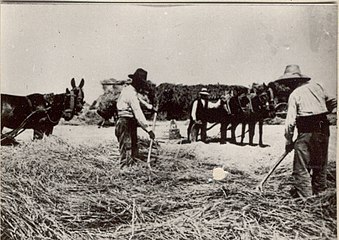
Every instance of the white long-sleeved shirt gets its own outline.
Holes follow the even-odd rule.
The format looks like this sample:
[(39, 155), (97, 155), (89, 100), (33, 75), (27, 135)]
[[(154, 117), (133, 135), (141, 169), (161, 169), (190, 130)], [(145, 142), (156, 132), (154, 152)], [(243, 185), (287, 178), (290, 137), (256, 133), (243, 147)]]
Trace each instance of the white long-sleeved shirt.
[(137, 95), (139, 100), (140, 104), (144, 105), (147, 109), (152, 110), (153, 108), (152, 104), (149, 103), (145, 100), (143, 95), (138, 93)]
[[(197, 118), (196, 117), (198, 102), (198, 99), (196, 99), (193, 103), (191, 112), (191, 116), (194, 122)], [(221, 102), (220, 101), (222, 100), (218, 100), (216, 103), (208, 102), (208, 108), (216, 108), (220, 106)], [(208, 100), (202, 99), (201, 99), (203, 106), (205, 106)]]
[(296, 118), (300, 116), (309, 116), (331, 112), (337, 107), (336, 99), (329, 96), (320, 84), (308, 82), (294, 90), (289, 97), (288, 104), (288, 110), (286, 119), (285, 124), (285, 137), (287, 141), (286, 145), (287, 144), (292, 143), (293, 136), (296, 123)]
[(121, 117), (126, 117), (135, 118), (143, 129), (148, 132), (151, 129), (149, 129), (147, 121), (141, 109), (137, 91), (135, 89), (132, 85), (128, 85), (123, 88), (117, 101), (118, 116)]

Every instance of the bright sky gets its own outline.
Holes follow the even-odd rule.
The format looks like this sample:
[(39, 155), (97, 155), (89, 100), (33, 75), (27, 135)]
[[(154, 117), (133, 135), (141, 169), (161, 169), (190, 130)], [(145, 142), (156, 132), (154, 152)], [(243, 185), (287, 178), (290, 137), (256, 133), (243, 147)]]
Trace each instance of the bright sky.
[(275, 80), (283, 74), (286, 64), (300, 64), (302, 73), (323, 84), (331, 94), (336, 94), (337, 82), (337, 7), (333, 5), (266, 5), (194, 4), (177, 6), (122, 4), (1, 4), (1, 92), (22, 95), (26, 95), (35, 92), (45, 93), (52, 92), (59, 93), (64, 92), (66, 87), (70, 87), (70, 81), (74, 76), (79, 84), (81, 78), (85, 78), (85, 100), (90, 103), (102, 93), (100, 81), (107, 78), (127, 79), (127, 75), (141, 67), (148, 71), (148, 78), (157, 84), (165, 82), (189, 84), (207, 83), (238, 84), (247, 86), (253, 82), (266, 83)]

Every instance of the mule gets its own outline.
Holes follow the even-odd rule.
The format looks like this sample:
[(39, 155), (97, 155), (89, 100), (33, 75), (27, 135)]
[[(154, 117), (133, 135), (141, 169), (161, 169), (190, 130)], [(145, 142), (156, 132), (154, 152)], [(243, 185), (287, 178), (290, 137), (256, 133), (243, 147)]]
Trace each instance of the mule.
[(259, 128), (259, 146), (264, 147), (263, 140), (263, 123), (266, 118), (275, 118), (274, 95), (272, 89), (264, 84), (262, 85), (257, 85), (253, 84), (250, 94), (244, 95), (239, 98), (240, 104), (243, 110), (243, 114), (241, 118), (242, 128), (241, 140), (241, 144), (244, 144), (245, 133), (246, 125), (250, 126), (249, 127), (249, 145), (254, 146), (253, 140), (255, 133), (255, 127), (258, 122)]
[(228, 103), (229, 109), (228, 114), (224, 117), (222, 122), (221, 123), (220, 134), (221, 132), (221, 139), (220, 143), (225, 145), (227, 138), (227, 134), (228, 126), (230, 125), (231, 134), (231, 138), (230, 142), (232, 143), (236, 143), (236, 137), (235, 133), (237, 126), (241, 123), (244, 116), (241, 106), (239, 102), (239, 97), (236, 95), (230, 98)]
[[(77, 87), (73, 78), (71, 81), (72, 88), (70, 92), (67, 88), (66, 93), (60, 94), (33, 94), (26, 96), (18, 96), (5, 94), (1, 94), (1, 133), (4, 127), (15, 129), (11, 132), (15, 132), (21, 129), (34, 129), (33, 139), (42, 139), (44, 134), (48, 135), (52, 134), (54, 126), (58, 124), (61, 118), (63, 118), (67, 121), (71, 120), (73, 116), (78, 114), (82, 110), (84, 102), (84, 94), (82, 88), (84, 84), (84, 80), (82, 78), (80, 85)], [(7, 133), (5, 138), (9, 136)]]
[[(65, 101), (65, 106), (60, 117), (60, 109), (62, 109), (62, 106), (51, 106), (55, 121), (47, 117), (50, 115), (48, 115), (44, 118), (40, 120), (41, 127), (38, 129), (34, 129), (33, 138), (36, 139), (42, 139), (44, 134), (47, 136), (53, 133), (54, 126), (58, 124), (61, 118), (63, 118), (67, 121), (69, 121), (75, 116), (79, 115), (81, 112), (85, 103), (84, 98), (84, 93), (83, 89), (84, 83), (84, 79), (81, 79), (79, 86), (76, 86), (75, 79), (72, 77), (71, 82), (72, 89), (70, 91), (66, 88), (66, 94), (69, 94), (70, 100), (69, 102)], [(56, 105), (58, 104), (53, 104)]]

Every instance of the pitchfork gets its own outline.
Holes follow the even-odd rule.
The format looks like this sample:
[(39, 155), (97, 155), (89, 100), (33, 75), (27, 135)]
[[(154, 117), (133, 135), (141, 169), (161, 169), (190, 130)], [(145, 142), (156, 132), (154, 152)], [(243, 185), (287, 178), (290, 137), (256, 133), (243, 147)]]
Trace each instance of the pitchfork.
[(263, 186), (264, 184), (270, 176), (278, 166), (289, 153), (288, 151), (285, 151), (280, 157), (278, 160), (269, 172), (256, 188), (257, 191), (263, 192)]

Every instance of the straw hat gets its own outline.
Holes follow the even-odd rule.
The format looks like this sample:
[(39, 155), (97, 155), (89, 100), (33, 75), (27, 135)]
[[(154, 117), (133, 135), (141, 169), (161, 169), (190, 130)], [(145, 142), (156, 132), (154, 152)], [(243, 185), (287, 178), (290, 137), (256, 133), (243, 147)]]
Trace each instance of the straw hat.
[(311, 78), (301, 73), (299, 65), (292, 64), (287, 66), (286, 67), (284, 74), (277, 79), (277, 81), (284, 80), (304, 80), (309, 81)]
[(198, 93), (201, 95), (210, 95), (207, 90), (207, 88), (202, 88), (200, 92)]

